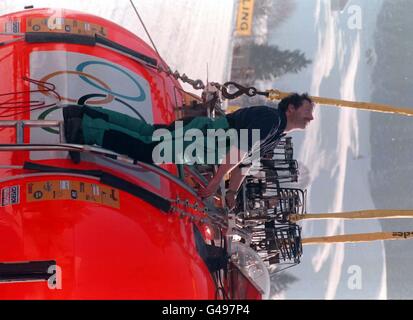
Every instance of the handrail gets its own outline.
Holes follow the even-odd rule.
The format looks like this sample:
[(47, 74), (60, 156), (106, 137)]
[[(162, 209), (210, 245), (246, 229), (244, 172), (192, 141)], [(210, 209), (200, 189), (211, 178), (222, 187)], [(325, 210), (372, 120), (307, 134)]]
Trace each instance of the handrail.
[(18, 143), (15, 144), (0, 144), (0, 151), (68, 151), (89, 152), (101, 154), (110, 156), (118, 159), (125, 160), (132, 163), (135, 161), (128, 157), (103, 148), (86, 145), (74, 144), (64, 143), (50, 144)]
[(59, 127), (59, 136), (60, 142), (65, 141), (64, 134), (64, 122), (57, 120), (0, 120), (0, 128), (10, 127), (14, 127), (16, 130), (16, 144), (24, 144), (24, 127)]
[(64, 121), (52, 120), (0, 120), (0, 127), (10, 127), (14, 126), (18, 123), (22, 123), (26, 126), (33, 127), (43, 127), (50, 126), (57, 127)]

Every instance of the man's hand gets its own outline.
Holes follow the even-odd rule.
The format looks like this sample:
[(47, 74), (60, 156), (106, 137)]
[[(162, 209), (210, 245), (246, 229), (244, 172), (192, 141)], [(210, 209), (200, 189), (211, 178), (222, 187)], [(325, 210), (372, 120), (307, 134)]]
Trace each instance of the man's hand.
[[(238, 167), (239, 163), (245, 156), (247, 152), (241, 152), (236, 146), (232, 146), (229, 153), (227, 155), (224, 162), (220, 164), (216, 173), (208, 184), (206, 188), (199, 190), (198, 194), (200, 197), (205, 198), (209, 197), (215, 193), (218, 189), (221, 181), (227, 173), (230, 173), (234, 168)], [(230, 159), (238, 159), (238, 162), (232, 163)]]
[(198, 195), (202, 198), (207, 198), (214, 194), (217, 190), (219, 186), (220, 182), (220, 180), (216, 179), (213, 178), (208, 184), (206, 188), (201, 189), (198, 191)]

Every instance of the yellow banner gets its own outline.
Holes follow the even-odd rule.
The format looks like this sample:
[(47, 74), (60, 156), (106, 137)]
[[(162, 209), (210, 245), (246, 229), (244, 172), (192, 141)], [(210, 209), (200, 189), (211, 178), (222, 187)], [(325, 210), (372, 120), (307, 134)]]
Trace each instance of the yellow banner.
[(105, 27), (95, 24), (67, 18), (60, 17), (40, 18), (35, 17), (33, 18), (28, 18), (26, 24), (26, 32), (43, 32), (64, 33), (86, 35), (93, 35), (98, 34), (103, 36), (107, 36), (107, 30)]
[(32, 182), (27, 184), (27, 202), (43, 201), (48, 200), (68, 200), (92, 202), (109, 206), (115, 208), (120, 208), (119, 192), (120, 191), (109, 186), (81, 181), (65, 180), (50, 180), (46, 181)]
[(250, 36), (252, 33), (252, 24), (253, 18), (254, 4), (254, 0), (239, 0), (238, 12), (237, 19), (236, 34), (239, 36)]

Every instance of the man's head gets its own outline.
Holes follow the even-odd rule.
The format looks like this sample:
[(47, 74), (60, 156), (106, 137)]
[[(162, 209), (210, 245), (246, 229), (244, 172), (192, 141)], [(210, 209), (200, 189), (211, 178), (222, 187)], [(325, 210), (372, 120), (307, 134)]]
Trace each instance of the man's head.
[(300, 95), (296, 93), (294, 93), (281, 100), (278, 106), (278, 110), (284, 111), (287, 119), (287, 126), (284, 132), (286, 132), (298, 129), (305, 129), (309, 123), (313, 120), (313, 112), (314, 104), (309, 96), (305, 93)]

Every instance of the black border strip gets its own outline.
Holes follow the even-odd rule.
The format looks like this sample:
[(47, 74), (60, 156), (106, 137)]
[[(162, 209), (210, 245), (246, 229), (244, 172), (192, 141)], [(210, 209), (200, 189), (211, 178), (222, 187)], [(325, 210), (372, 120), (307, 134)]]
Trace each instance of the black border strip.
[(144, 62), (154, 67), (157, 67), (158, 63), (156, 59), (153, 58), (129, 48), (115, 42), (97, 34), (93, 35), (79, 35), (67, 33), (38, 32), (37, 32), (26, 32), (24, 37), (26, 42), (31, 43), (48, 43), (46, 42), (63, 43), (76, 44), (92, 46), (96, 46), (97, 43), (131, 56)]
[(96, 40), (94, 36), (84, 35), (78, 35), (66, 33), (39, 32), (25, 32), (25, 41), (29, 43), (41, 43), (54, 42), (54, 43), (58, 42), (94, 46), (96, 45)]
[(117, 43), (97, 34), (95, 36), (95, 42), (107, 46), (113, 49), (118, 50), (124, 53), (128, 54), (149, 64), (155, 67), (158, 65), (157, 60), (148, 56), (131, 49)]
[(56, 261), (52, 260), (47, 261), (36, 261), (14, 262), (4, 262), (0, 263), (0, 282), (15, 282), (48, 280), (53, 274), (48, 270), (52, 266), (56, 266)]

